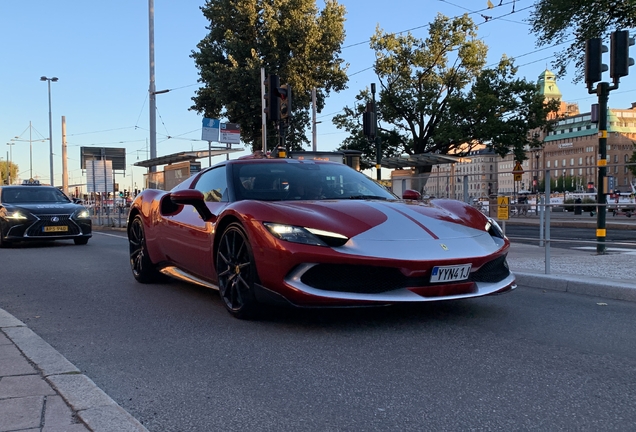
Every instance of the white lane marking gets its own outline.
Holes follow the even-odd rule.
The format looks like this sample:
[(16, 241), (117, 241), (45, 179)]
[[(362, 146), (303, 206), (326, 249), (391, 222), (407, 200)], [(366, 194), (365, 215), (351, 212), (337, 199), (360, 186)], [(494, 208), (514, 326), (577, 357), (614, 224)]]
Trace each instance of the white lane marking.
[[(632, 249), (625, 248), (611, 247), (605, 247), (606, 251), (610, 252), (614, 252), (622, 254), (632, 255), (636, 255), (636, 250)], [(579, 247), (573, 247), (572, 249), (582, 250), (587, 251), (595, 251), (598, 249), (594, 246), (583, 246)]]
[(127, 236), (118, 235), (114, 234), (106, 233), (95, 231), (93, 231), (93, 234), (99, 234), (101, 235), (114, 237), (127, 239)]

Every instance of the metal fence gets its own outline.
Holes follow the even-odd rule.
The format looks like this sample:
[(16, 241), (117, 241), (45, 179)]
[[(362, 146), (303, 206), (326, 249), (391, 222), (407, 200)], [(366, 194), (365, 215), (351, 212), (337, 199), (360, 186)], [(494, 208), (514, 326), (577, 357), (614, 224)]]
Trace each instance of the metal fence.
[(97, 226), (119, 228), (125, 228), (127, 224), (127, 220), (130, 208), (125, 206), (89, 206), (93, 226)]

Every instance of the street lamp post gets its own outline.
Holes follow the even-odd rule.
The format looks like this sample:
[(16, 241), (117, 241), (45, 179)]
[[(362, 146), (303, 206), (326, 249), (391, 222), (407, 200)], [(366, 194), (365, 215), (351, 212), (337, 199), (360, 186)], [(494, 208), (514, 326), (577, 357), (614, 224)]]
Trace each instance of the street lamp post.
[(15, 144), (13, 143), (7, 143), (8, 146), (10, 146), (9, 149), (9, 161), (7, 167), (7, 171), (9, 184), (12, 184), (13, 180), (11, 176), (12, 155), (12, 146)]
[(50, 181), (52, 186), (54, 186), (54, 178), (53, 157), (53, 153), (52, 130), (52, 124), (51, 101), (51, 89), (50, 82), (57, 82), (59, 78), (55, 77), (50, 78), (43, 76), (39, 79), (42, 81), (47, 81), (48, 87), (48, 93), (49, 115), (49, 132), (50, 154)]

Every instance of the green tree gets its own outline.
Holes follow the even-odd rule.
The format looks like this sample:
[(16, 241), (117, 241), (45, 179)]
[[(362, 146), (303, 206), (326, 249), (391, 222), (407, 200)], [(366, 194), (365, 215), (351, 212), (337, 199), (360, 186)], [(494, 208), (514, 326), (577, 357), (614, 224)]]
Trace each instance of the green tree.
[[(326, 0), (324, 9), (318, 10), (314, 0), (209, 0), (200, 9), (209, 21), (208, 34), (191, 54), (199, 71), (201, 87), (193, 98), (194, 105), (190, 108), (210, 118), (226, 118), (231, 122), (241, 124), (241, 139), (255, 150), (262, 149), (261, 128), (261, 68), (265, 68), (266, 74), (279, 74), (281, 84), (288, 83), (292, 86), (293, 117), (290, 121), (287, 142), (293, 150), (309, 142), (305, 132), (310, 123), (311, 90), (316, 87), (317, 111), (321, 111), (325, 104), (325, 98), (333, 91), (337, 92), (345, 88), (347, 79), (344, 61), (339, 57), (345, 34), (344, 28), (345, 8), (333, 0)], [(268, 148), (273, 148), (275, 133), (273, 126), (268, 124)]]
[(4, 161), (0, 161), (0, 184), (8, 184), (9, 178), (9, 172), (12, 183), (14, 183), (17, 181), (19, 168), (18, 165), (2, 160)]
[[(518, 161), (526, 160), (524, 147), (541, 145), (528, 132), (534, 128), (549, 128), (548, 113), (557, 108), (558, 102), (547, 103), (537, 91), (536, 84), (515, 77), (516, 69), (509, 59), (503, 58), (496, 69), (484, 69), (488, 47), (476, 37), (476, 27), (468, 15), (451, 19), (439, 14), (429, 28), (429, 36), (424, 40), (415, 38), (411, 34), (399, 35), (384, 33), (379, 28), (371, 39), (371, 48), (375, 51), (376, 59), (374, 67), (380, 86), (377, 108), (383, 157), (405, 154), (437, 153), (463, 155), (479, 144), (489, 144), (501, 157), (513, 151)], [(361, 150), (367, 160), (375, 160), (375, 147), (363, 136), (361, 115), (372, 96), (366, 88), (358, 94), (354, 107), (345, 107), (342, 114), (334, 117), (335, 126), (349, 131), (350, 135), (344, 142), (342, 147)], [(421, 167), (420, 172), (430, 172), (430, 167)]]
[(564, 75), (570, 62), (574, 61), (578, 71), (575, 76), (575, 81), (581, 81), (584, 71), (585, 40), (592, 38), (600, 37), (609, 43), (609, 34), (613, 31), (636, 27), (636, 1), (632, 0), (537, 0), (529, 21), (532, 26), (532, 31), (537, 37), (537, 46), (568, 44), (564, 49), (557, 53), (554, 65), (558, 75)]

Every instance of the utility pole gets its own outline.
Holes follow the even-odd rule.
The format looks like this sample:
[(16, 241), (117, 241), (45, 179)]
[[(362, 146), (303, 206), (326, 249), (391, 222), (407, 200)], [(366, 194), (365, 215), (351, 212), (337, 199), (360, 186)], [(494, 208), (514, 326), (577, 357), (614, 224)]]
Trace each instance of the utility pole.
[(317, 152), (317, 128), (316, 113), (317, 109), (316, 102), (316, 88), (314, 87), (311, 92), (312, 104), (312, 150)]
[[(148, 0), (149, 18), (149, 73), (150, 77), (149, 88), (149, 117), (150, 139), (150, 158), (152, 159), (156, 158), (156, 99), (155, 76), (154, 36), (154, 0)], [(149, 167), (149, 172), (156, 172), (156, 166)]]
[(65, 116), (62, 116), (62, 190), (64, 194), (68, 195), (68, 178), (67, 157), (67, 153), (66, 130), (66, 125)]
[(375, 134), (376, 154), (376, 174), (377, 180), (381, 180), (381, 139), (378, 132), (377, 123), (377, 107), (375, 97), (376, 88), (375, 83), (371, 83), (371, 87), (373, 107), (373, 111), (374, 117), (373, 121), (375, 122), (374, 127)]
[(261, 69), (261, 98), (262, 108), (261, 112), (262, 128), (262, 133), (261, 137), (262, 141), (262, 149), (263, 155), (267, 156), (267, 114), (265, 110), (266, 108), (265, 96), (266, 92), (265, 87), (265, 69), (263, 66)]

